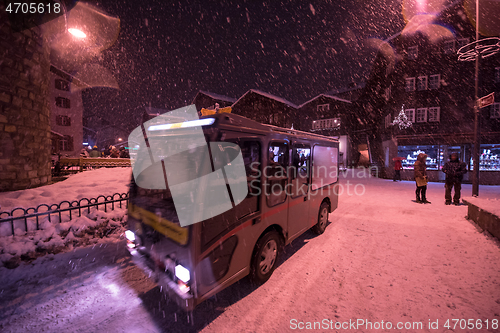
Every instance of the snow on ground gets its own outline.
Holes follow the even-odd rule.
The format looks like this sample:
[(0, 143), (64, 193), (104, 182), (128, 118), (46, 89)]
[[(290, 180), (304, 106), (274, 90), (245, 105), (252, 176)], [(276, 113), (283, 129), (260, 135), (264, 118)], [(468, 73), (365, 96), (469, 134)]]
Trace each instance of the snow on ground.
[(15, 229), (15, 235), (0, 237), (0, 267), (4, 266), (9, 268), (16, 267), (23, 261), (30, 261), (48, 253), (55, 253), (71, 251), (73, 247), (104, 242), (112, 238), (121, 238), (124, 232), (127, 219), (125, 204), (122, 208), (117, 208), (106, 212), (92, 208), (89, 214), (84, 210), (82, 216), (74, 218), (70, 220), (68, 215), (63, 215), (63, 219), (61, 223), (55, 215), (50, 223), (47, 217), (41, 218), (40, 230), (35, 230), (25, 233), (23, 229)]
[[(330, 215), (330, 223), (323, 235), (315, 236), (309, 231), (288, 246), (280, 264), (269, 281), (259, 287), (253, 287), (245, 278), (200, 305), (193, 313), (194, 323), (159, 291), (128, 259), (124, 242), (113, 239), (94, 246), (77, 248), (70, 252), (46, 256), (11, 270), (0, 267), (0, 332), (35, 332), (52, 331), (79, 332), (111, 331), (130, 332), (281, 332), (292, 331), (293, 323), (329, 320), (340, 322), (361, 319), (377, 322), (423, 322), (423, 329), (396, 330), (406, 332), (429, 331), (428, 322), (439, 320), (438, 332), (445, 331), (443, 325), (447, 319), (476, 319), (487, 320), (500, 319), (500, 243), (465, 219), (467, 206), (444, 206), (444, 184), (429, 183), (428, 198), (433, 204), (414, 204), (414, 183), (375, 179), (355, 179), (350, 176), (340, 181), (345, 190), (340, 197), (338, 209)], [(480, 187), (480, 196), (500, 199), (500, 187)], [(470, 193), (470, 185), (464, 185), (463, 194)], [(484, 332), (499, 331), (482, 327)], [(357, 331), (371, 331), (361, 326)]]
[[(12, 209), (20, 207), (25, 209), (32, 207), (36, 207), (41, 204), (53, 205), (65, 201), (73, 202), (85, 198), (96, 198), (101, 195), (106, 196), (110, 196), (116, 193), (122, 194), (128, 192), (128, 186), (130, 182), (131, 172), (131, 168), (123, 167), (125, 168), (103, 168), (81, 172), (70, 176), (66, 180), (49, 185), (31, 189), (0, 193), (0, 211), (5, 212), (11, 212)], [(2, 222), (0, 225), (0, 236), (8, 236), (12, 235), (12, 228), (10, 222)], [(14, 225), (16, 235), (22, 235), (26, 230), (23, 220), (17, 220)], [(33, 231), (37, 228), (35, 219), (31, 219), (28, 223), (28, 231)], [(45, 216), (40, 218), (39, 224), (42, 229), (47, 225), (48, 220)], [(69, 219), (69, 213), (65, 212), (62, 217), (62, 222), (67, 222)], [(50, 219), (57, 221), (58, 216), (52, 215)], [(21, 215), (22, 211), (18, 211), (13, 215), (17, 216)], [(88, 202), (83, 200), (82, 205)], [(108, 210), (112, 205), (108, 205)]]
[(124, 193), (128, 192), (128, 186), (130, 182), (131, 174), (131, 167), (118, 167), (116, 168), (102, 168), (86, 171), (71, 175), (66, 180), (52, 184), (31, 189), (7, 192), (0, 192), (0, 211), (10, 211), (15, 208), (20, 207), (24, 208), (35, 207), (41, 204), (50, 204), (59, 203), (64, 200), (71, 201), (78, 200), (84, 198), (94, 198), (100, 195), (112, 195), (115, 193)]
[(467, 201), (490, 213), (494, 214), (492, 215), (500, 216), (500, 198), (493, 198), (483, 197), (481, 192), (479, 197), (474, 197), (468, 196), (463, 198), (467, 200)]

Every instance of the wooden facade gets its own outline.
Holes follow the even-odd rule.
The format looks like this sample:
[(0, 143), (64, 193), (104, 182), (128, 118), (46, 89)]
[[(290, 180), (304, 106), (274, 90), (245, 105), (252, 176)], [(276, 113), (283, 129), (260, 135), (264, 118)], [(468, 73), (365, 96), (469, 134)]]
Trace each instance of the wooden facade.
[[(474, 125), (474, 62), (463, 62), (458, 60), (457, 50), (462, 46), (475, 40), (475, 29), (469, 22), (463, 20), (464, 4), (460, 2), (442, 12), (433, 23), (446, 28), (439, 37), (426, 35), (423, 29), (412, 34), (402, 34), (393, 41), (393, 47), (398, 63), (383, 85), (389, 86), (390, 97), (382, 109), (383, 115), (379, 120), (378, 126), (384, 152), (385, 168), (389, 176), (393, 173), (392, 158), (398, 155), (409, 155), (403, 149), (414, 147), (421, 147), (413, 149), (429, 152), (433, 155), (429, 161), (436, 172), (430, 174), (431, 180), (444, 180), (444, 175), (440, 170), (451, 152), (458, 153), (471, 169)], [(481, 60), (479, 74), (479, 97), (494, 92), (498, 103), (500, 96), (500, 54)], [(480, 110), (481, 144), (500, 148), (500, 118), (499, 114), (500, 104), (486, 107)], [(413, 124), (407, 128), (391, 125), (402, 109)], [(486, 184), (500, 184), (500, 168), (494, 175), (481, 172)], [(411, 172), (407, 172), (407, 178), (411, 178)], [(470, 174), (464, 179), (469, 180)]]
[(269, 124), (286, 128), (292, 128), (297, 129), (297, 126), (299, 126), (298, 109), (296, 105), (282, 98), (259, 90), (251, 89), (238, 99), (232, 106), (232, 112), (234, 113), (265, 124)]

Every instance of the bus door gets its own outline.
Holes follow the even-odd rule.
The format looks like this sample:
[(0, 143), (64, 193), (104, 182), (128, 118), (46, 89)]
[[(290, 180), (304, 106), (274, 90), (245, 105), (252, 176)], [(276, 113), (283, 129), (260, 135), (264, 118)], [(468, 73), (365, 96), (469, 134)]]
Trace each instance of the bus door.
[(289, 146), (287, 142), (279, 141), (270, 141), (267, 153), (267, 162), (263, 172), (266, 181), (264, 189), (264, 192), (266, 199), (267, 212), (264, 213), (263, 218), (269, 218), (273, 221), (276, 221), (278, 224), (285, 225), (288, 217), (288, 211), (286, 203), (287, 197), (286, 188), (287, 190), (288, 180), (287, 171), (289, 158), (288, 155)]
[(289, 240), (290, 240), (301, 234), (304, 229), (310, 228), (309, 218), (310, 210), (309, 196), (308, 196), (311, 165), (311, 148), (309, 144), (293, 143), (291, 151), (291, 164), (288, 170), (290, 185), (288, 186), (289, 204), (288, 235)]

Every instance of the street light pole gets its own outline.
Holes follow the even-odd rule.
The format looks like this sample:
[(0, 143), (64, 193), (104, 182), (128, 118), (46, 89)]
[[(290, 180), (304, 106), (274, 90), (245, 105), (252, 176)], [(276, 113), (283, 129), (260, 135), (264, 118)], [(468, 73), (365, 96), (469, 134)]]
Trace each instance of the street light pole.
[(488, 97), (490, 99), (481, 100), (482, 102), (480, 106), (479, 93), (479, 70), (482, 59), (492, 56), (500, 52), (500, 37), (492, 37), (480, 39), (479, 26), (479, 0), (476, 0), (476, 20), (475, 24), (476, 34), (476, 40), (473, 42), (463, 46), (457, 51), (459, 61), (471, 61), (475, 60), (475, 76), (474, 113), (474, 138), (473, 161), (472, 195), (477, 197), (479, 193), (480, 167), (480, 134), (481, 116), (480, 111), (481, 107), (487, 106), (493, 103), (493, 94), (484, 97), (484, 98)]
[[(478, 104), (479, 94), (479, 70), (481, 54), (477, 49), (479, 45), (476, 43), (475, 74), (475, 88), (474, 111), (474, 133), (473, 166), (473, 174), (472, 195), (477, 197), (479, 193), (479, 179), (480, 173), (479, 169), (480, 167), (479, 163), (480, 149), (480, 109)], [(479, 41), (479, 0), (476, 0), (476, 42)]]

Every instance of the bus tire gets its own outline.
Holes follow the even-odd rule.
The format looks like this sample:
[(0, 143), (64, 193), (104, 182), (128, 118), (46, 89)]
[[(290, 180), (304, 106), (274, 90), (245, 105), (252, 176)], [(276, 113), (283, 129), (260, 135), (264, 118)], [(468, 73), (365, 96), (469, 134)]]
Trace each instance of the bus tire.
[(253, 283), (260, 285), (266, 282), (271, 276), (277, 265), (282, 245), (281, 246), (282, 241), (278, 232), (274, 231), (270, 231), (260, 238), (255, 247), (251, 263), (250, 278)]
[(318, 215), (318, 219), (317, 224), (312, 227), (312, 231), (317, 234), (319, 235), (324, 233), (326, 226), (328, 222), (328, 217), (329, 205), (327, 202), (323, 202), (320, 207)]

